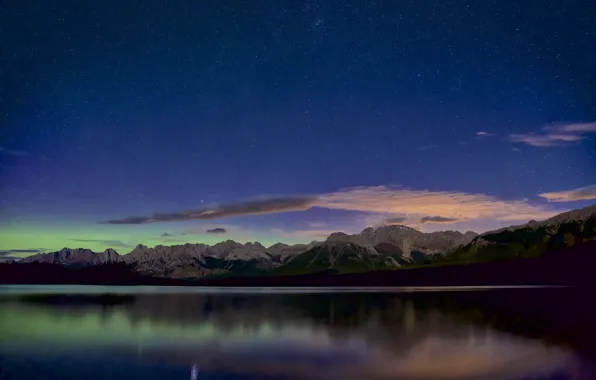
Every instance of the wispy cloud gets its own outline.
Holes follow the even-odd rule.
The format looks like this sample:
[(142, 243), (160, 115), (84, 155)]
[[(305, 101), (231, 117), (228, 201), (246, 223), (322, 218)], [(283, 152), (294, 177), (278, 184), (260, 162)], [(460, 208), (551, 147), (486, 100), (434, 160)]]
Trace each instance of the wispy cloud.
[(548, 218), (557, 212), (543, 206), (529, 204), (527, 200), (501, 200), (485, 194), (442, 191), (413, 190), (402, 188), (393, 188), (385, 186), (361, 187), (343, 190), (319, 196), (317, 206), (325, 208), (367, 212), (381, 214), (409, 215), (421, 217), (432, 215), (438, 215), (459, 220), (488, 219), (510, 221)]
[(22, 157), (27, 156), (30, 154), (29, 153), (25, 151), (8, 149), (3, 147), (0, 147), (0, 153), (6, 154), (11, 156)]
[(494, 134), (484, 131), (479, 131), (475, 133), (475, 136), (478, 138), (484, 138), (494, 136)]
[(304, 197), (282, 197), (254, 200), (250, 200), (233, 204), (226, 204), (212, 207), (179, 212), (175, 213), (158, 213), (148, 216), (134, 216), (102, 222), (104, 224), (144, 224), (158, 222), (195, 220), (211, 220), (244, 215), (267, 214), (292, 211), (297, 211), (309, 209), (315, 201), (315, 197), (302, 196)]
[(207, 233), (212, 234), (223, 234), (227, 233), (227, 230), (224, 228), (218, 228), (220, 227), (206, 230)]
[(132, 245), (121, 241), (119, 240), (115, 240), (93, 239), (70, 239), (71, 241), (87, 243), (97, 243), (108, 246), (113, 247), (132, 247)]
[(388, 225), (402, 224), (403, 223), (407, 221), (409, 219), (406, 217), (390, 217), (392, 218), (388, 218), (383, 221), (383, 224)]
[(179, 234), (182, 239), (187, 239), (191, 236), (197, 236), (197, 238), (202, 238), (208, 235), (217, 236), (215, 235), (227, 234), (231, 235), (235, 240), (242, 239), (253, 239), (258, 230), (256, 230), (243, 226), (243, 225), (227, 223), (223, 222), (216, 225), (209, 225), (199, 224)]
[(420, 218), (420, 223), (424, 224), (429, 223), (441, 224), (444, 223), (454, 223), (460, 221), (456, 218), (452, 218), (439, 216), (427, 216)]
[(4, 250), (0, 251), (0, 256), (10, 255), (15, 254), (21, 254), (25, 253), (32, 254), (41, 253), (46, 251), (46, 249), (41, 248), (39, 249), (18, 249)]
[[(155, 214), (143, 217), (130, 217), (104, 222), (111, 224), (139, 224), (198, 219), (222, 219), (244, 215), (267, 214), (292, 211), (301, 211), (316, 207), (328, 209), (360, 212), (372, 215), (385, 215), (385, 219), (392, 219), (396, 223), (405, 222), (405, 215), (411, 223), (420, 224), (421, 218), (438, 215), (453, 222), (480, 220), (513, 221), (523, 221), (545, 219), (563, 210), (554, 210), (544, 205), (534, 205), (525, 200), (503, 200), (481, 193), (469, 193), (450, 191), (413, 190), (399, 187), (376, 186), (343, 189), (335, 192), (310, 196), (263, 199), (224, 205), (207, 209), (167, 214)], [(435, 223), (440, 222), (447, 223), (447, 220), (434, 220)], [(195, 233), (205, 233), (205, 229)], [(429, 218), (426, 223), (433, 222)]]
[(550, 202), (564, 202), (586, 200), (591, 200), (596, 199), (596, 185), (592, 185), (584, 187), (565, 191), (541, 193), (539, 196), (546, 199)]
[(0, 262), (4, 262), (14, 260), (18, 261), (24, 257), (49, 251), (48, 249), (40, 248), (32, 248), (28, 249), (18, 249), (0, 250)]
[(580, 142), (587, 137), (587, 134), (596, 132), (596, 122), (592, 123), (585, 123), (563, 124), (545, 126), (538, 133), (516, 134), (510, 135), (510, 140), (516, 143), (523, 143), (531, 146), (540, 147), (548, 147), (567, 146), (571, 144)]
[(274, 234), (283, 240), (287, 239), (300, 241), (303, 242), (309, 242), (315, 240), (325, 240), (328, 236), (337, 231), (338, 230), (326, 229), (309, 229), (291, 230), (291, 231), (280, 229), (271, 229), (270, 232)]
[(164, 233), (159, 236), (164, 237), (172, 237), (176, 235), (168, 233)]

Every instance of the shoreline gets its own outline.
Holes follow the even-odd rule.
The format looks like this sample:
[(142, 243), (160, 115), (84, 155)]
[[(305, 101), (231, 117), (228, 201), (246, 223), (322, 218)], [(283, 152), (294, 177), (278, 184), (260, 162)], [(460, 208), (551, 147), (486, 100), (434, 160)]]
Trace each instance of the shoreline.
[(422, 267), (370, 272), (343, 274), (321, 273), (315, 274), (275, 276), (271, 275), (216, 278), (186, 279), (151, 277), (134, 272), (134, 268), (121, 263), (76, 268), (66, 267), (59, 264), (0, 264), (0, 284), (9, 285), (56, 285), (177, 286), (237, 288), (239, 287), (262, 288), (270, 287), (281, 288), (291, 287), (320, 288), (344, 288), (349, 287), (370, 288), (419, 287), (477, 287), (518, 286), (596, 286), (596, 244), (582, 244), (565, 250), (544, 255), (540, 257), (514, 259), (465, 264)]

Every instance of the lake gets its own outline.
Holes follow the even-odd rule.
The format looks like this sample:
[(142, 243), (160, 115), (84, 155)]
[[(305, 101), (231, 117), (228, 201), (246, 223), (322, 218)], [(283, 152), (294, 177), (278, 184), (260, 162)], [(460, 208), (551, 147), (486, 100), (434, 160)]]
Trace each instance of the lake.
[(596, 379), (594, 360), (596, 337), (590, 292), (564, 288), (462, 288), (312, 289), (306, 288), (246, 289), (164, 287), (40, 286), (1, 286), (0, 291), (0, 378), (5, 379), (326, 379), (524, 379)]

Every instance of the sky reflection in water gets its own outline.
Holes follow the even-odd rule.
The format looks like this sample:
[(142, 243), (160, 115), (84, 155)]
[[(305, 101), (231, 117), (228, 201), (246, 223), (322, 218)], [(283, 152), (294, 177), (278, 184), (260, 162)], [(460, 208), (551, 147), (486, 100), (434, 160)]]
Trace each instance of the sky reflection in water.
[[(152, 294), (148, 292), (99, 300), (93, 296), (69, 301), (48, 294), (34, 297), (31, 288), (17, 296), (13, 288), (0, 304), (0, 360), (14, 372), (35, 370), (32, 364), (18, 368), (17, 361), (34, 358), (50, 364), (66, 359), (83, 367), (86, 360), (102, 363), (88, 374), (90, 380), (114, 371), (116, 363), (136, 363), (139, 369), (157, 365), (188, 377), (202, 379), (219, 374), (267, 375), (271, 378), (320, 379), (516, 379), (541, 378), (557, 374), (566, 378), (582, 379), (580, 359), (572, 351), (478, 326), (455, 322), (452, 316), (431, 307), (419, 308), (411, 295), (384, 293), (303, 294), (275, 293), (264, 295), (205, 293)], [(69, 369), (55, 366), (51, 370), (67, 377)], [(141, 374), (133, 371), (128, 377)]]

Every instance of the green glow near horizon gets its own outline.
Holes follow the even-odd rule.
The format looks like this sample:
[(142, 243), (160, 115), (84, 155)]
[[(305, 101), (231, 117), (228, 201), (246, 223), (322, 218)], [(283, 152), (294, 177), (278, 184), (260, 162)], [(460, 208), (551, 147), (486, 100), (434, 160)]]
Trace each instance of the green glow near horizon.
[[(129, 252), (138, 244), (142, 244), (152, 247), (158, 245), (173, 245), (191, 243), (202, 243), (211, 245), (229, 239), (244, 243), (248, 241), (258, 241), (262, 244), (268, 246), (280, 241), (290, 243), (296, 243), (303, 242), (296, 239), (287, 240), (283, 237), (257, 231), (244, 233), (230, 233), (222, 235), (199, 234), (183, 235), (175, 232), (172, 226), (156, 225), (131, 226), (101, 225), (94, 223), (56, 223), (51, 225), (31, 222), (27, 223), (0, 225), (0, 251), (38, 249), (48, 252), (59, 250), (65, 247), (72, 248), (87, 248), (97, 252), (112, 248), (122, 255)], [(34, 253), (10, 253), (11, 257), (25, 257)], [(174, 231), (175, 237), (165, 237), (159, 236), (167, 231)], [(118, 242), (123, 244), (114, 244)]]
[(104, 316), (98, 312), (89, 312), (79, 316), (72, 316), (50, 312), (41, 308), (32, 308), (16, 306), (9, 306), (0, 310), (0, 319), (2, 323), (0, 327), (0, 341), (30, 341), (79, 345), (107, 344), (117, 342), (140, 343), (161, 342), (184, 343), (182, 342), (206, 343), (216, 340), (231, 344), (245, 342), (287, 340), (299, 341), (305, 344), (320, 346), (330, 344), (331, 339), (328, 335), (307, 326), (276, 326), (264, 321), (252, 327), (246, 327), (241, 324), (226, 329), (209, 320), (199, 321), (195, 324), (181, 325), (162, 323), (146, 318), (132, 321), (126, 313), (119, 311), (114, 311)]

